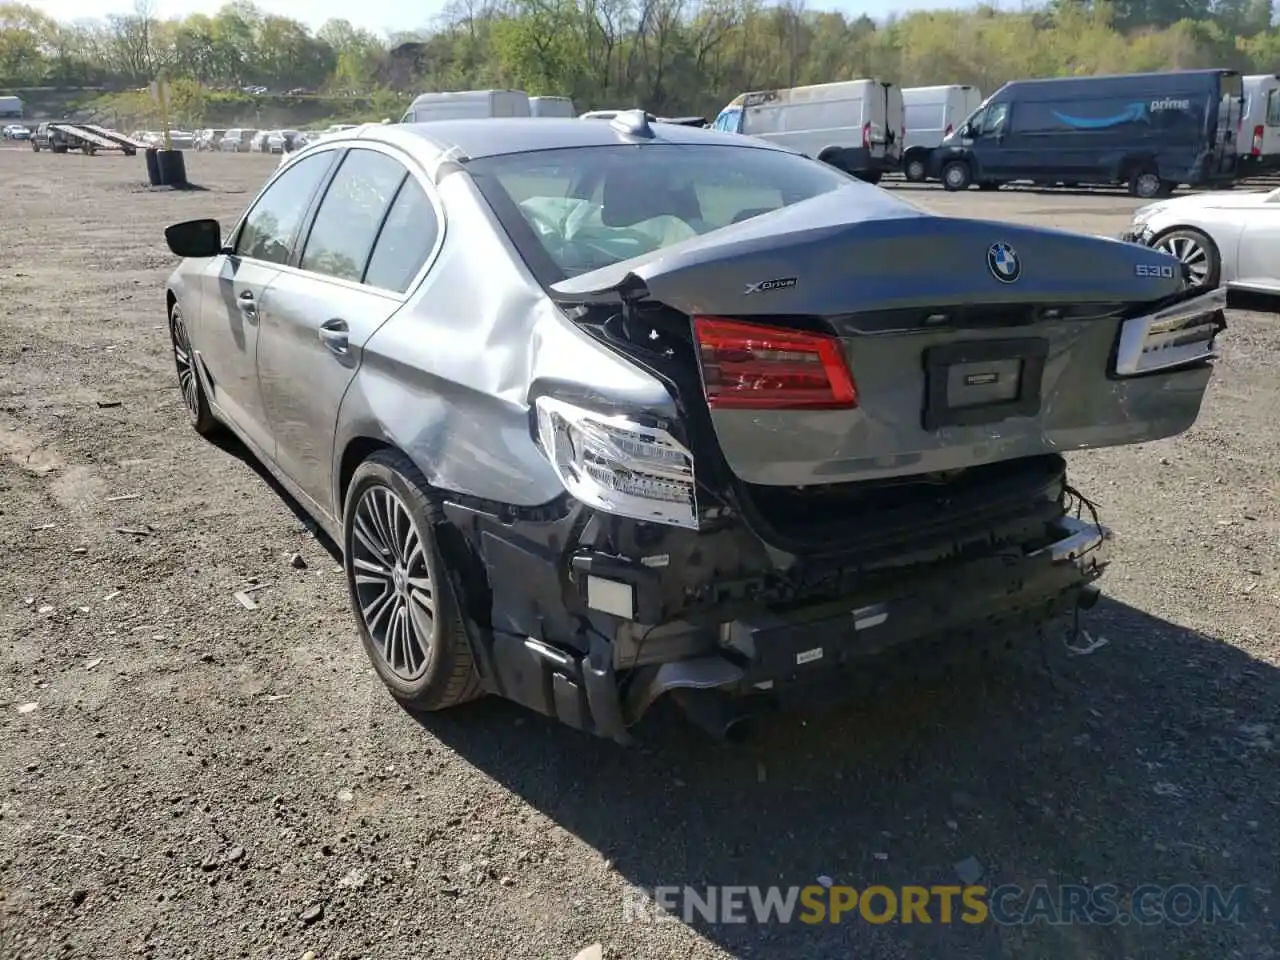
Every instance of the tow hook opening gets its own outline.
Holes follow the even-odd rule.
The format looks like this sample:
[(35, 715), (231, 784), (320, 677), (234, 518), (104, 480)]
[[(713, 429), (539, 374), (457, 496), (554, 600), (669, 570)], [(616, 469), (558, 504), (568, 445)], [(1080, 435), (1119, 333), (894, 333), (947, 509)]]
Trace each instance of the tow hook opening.
[(716, 740), (733, 743), (741, 743), (749, 739), (753, 731), (753, 715), (739, 700), (715, 689), (678, 688), (670, 691), (669, 695), (692, 723)]

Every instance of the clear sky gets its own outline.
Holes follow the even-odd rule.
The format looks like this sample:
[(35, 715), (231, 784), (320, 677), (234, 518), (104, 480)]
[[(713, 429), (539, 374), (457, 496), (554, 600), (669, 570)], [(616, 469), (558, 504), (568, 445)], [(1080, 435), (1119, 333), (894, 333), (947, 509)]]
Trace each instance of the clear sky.
[[(329, 19), (343, 17), (357, 25), (381, 34), (418, 29), (429, 24), (445, 4), (445, 0), (290, 0), (255, 0), (257, 6), (266, 12), (294, 18), (316, 28)], [(974, 0), (809, 0), (810, 9), (840, 9), (852, 14), (866, 14), (878, 20), (892, 11), (971, 6)], [(132, 0), (25, 0), (31, 5), (60, 20), (102, 17), (110, 13), (130, 13), (133, 8)], [(212, 13), (223, 6), (224, 0), (152, 0), (156, 15), (163, 19), (195, 12)]]

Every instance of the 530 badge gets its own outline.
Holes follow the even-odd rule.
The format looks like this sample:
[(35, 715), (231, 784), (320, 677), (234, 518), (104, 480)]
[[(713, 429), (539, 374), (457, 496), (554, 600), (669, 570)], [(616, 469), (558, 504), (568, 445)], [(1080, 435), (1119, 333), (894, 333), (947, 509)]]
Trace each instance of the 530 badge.
[(1135, 276), (1143, 278), (1170, 279), (1174, 279), (1177, 275), (1177, 268), (1173, 266), (1161, 264), (1137, 264), (1134, 269)]

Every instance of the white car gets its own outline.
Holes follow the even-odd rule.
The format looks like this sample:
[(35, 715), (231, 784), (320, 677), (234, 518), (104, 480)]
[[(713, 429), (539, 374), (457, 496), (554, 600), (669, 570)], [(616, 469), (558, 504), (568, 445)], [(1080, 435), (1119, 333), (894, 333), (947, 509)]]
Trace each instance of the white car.
[(1280, 296), (1280, 188), (1265, 192), (1208, 192), (1159, 201), (1139, 208), (1122, 238), (1172, 254), (1184, 263), (1194, 285), (1210, 289), (1218, 286)]

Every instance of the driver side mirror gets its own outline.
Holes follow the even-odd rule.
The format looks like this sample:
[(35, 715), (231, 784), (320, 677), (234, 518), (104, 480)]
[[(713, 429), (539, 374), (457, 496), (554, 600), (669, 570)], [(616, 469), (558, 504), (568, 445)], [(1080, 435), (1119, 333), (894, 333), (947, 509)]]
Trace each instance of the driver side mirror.
[(223, 252), (219, 220), (208, 218), (181, 222), (165, 228), (165, 239), (172, 253), (183, 258), (208, 258), (216, 256)]

